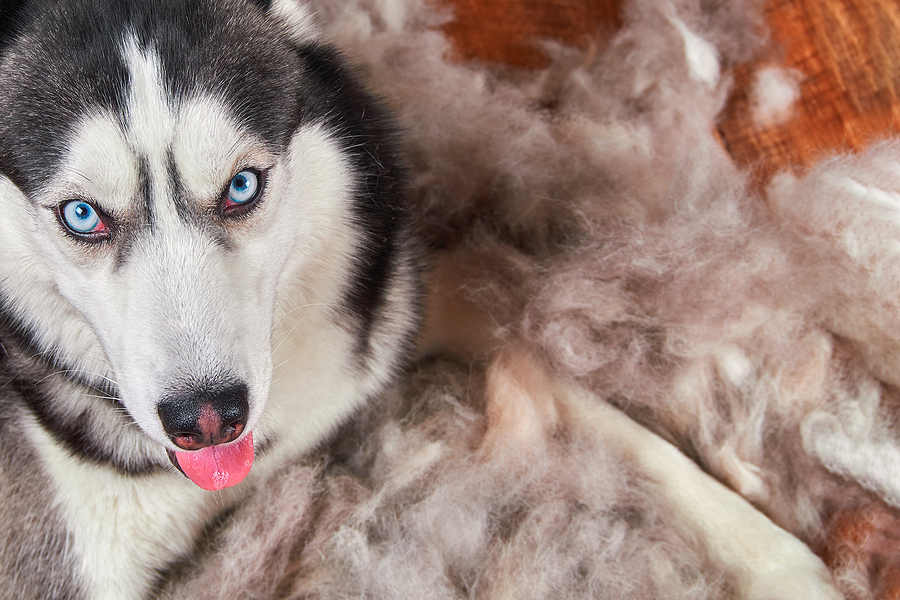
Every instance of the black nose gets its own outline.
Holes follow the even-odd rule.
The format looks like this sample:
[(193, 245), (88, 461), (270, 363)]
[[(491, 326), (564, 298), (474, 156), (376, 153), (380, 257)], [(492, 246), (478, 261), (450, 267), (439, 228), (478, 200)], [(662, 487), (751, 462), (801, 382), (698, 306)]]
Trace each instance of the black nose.
[(248, 401), (249, 391), (244, 383), (214, 388), (199, 388), (186, 393), (171, 395), (158, 404), (157, 411), (164, 429), (175, 445), (184, 450), (196, 450), (206, 447), (231, 442), (240, 436), (246, 425), (249, 409)]

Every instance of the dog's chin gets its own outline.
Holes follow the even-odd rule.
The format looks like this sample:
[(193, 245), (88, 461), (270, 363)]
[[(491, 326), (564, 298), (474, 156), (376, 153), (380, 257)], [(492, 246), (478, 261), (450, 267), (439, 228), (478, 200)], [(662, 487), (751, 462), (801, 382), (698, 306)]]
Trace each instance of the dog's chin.
[(240, 439), (228, 444), (216, 445), (193, 451), (174, 451), (167, 448), (167, 453), (171, 462), (178, 470), (199, 487), (205, 490), (216, 491), (239, 484), (248, 474), (254, 461), (254, 448), (252, 432), (249, 432)]

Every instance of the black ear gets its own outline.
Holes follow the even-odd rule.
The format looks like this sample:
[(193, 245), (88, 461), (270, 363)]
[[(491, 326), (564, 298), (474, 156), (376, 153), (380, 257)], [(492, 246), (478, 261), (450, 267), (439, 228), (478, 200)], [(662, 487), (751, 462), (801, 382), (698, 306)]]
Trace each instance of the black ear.
[(1, 55), (18, 29), (19, 29), (22, 13), (27, 1), (28, 0), (0, 0), (0, 53)]

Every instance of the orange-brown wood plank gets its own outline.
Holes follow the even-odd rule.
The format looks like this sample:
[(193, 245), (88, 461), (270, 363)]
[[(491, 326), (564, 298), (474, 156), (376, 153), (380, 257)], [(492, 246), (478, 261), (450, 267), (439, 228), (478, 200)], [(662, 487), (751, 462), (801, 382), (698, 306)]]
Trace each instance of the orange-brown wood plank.
[[(900, 131), (900, 3), (896, 0), (768, 0), (764, 8), (772, 39), (769, 52), (753, 64), (735, 66), (735, 91), (721, 118), (719, 133), (735, 160), (741, 165), (757, 167), (764, 176), (779, 168), (808, 166), (825, 154), (856, 149)], [(439, 0), (452, 8), (456, 17), (445, 29), (462, 60), (474, 59), (524, 67), (538, 67), (547, 63), (535, 41), (548, 38), (583, 47), (597, 31), (612, 30), (620, 26), (621, 0)], [(797, 69), (802, 75), (800, 87), (801, 97), (792, 120), (777, 125), (754, 123), (751, 112), (749, 91), (755, 70), (768, 64)]]
[[(824, 155), (860, 148), (898, 132), (900, 124), (900, 4), (893, 0), (768, 0), (765, 9), (773, 41), (768, 55), (755, 64), (737, 66), (735, 70), (736, 89), (721, 121), (720, 132), (734, 159), (741, 165), (757, 165), (765, 174), (779, 168), (808, 166)], [(779, 125), (755, 124), (751, 116), (748, 90), (755, 70), (766, 63), (798, 69), (802, 74), (800, 86), (801, 97), (793, 119)]]
[(441, 0), (454, 10), (455, 19), (444, 28), (462, 60), (474, 59), (522, 67), (539, 67), (546, 64), (546, 58), (537, 45), (541, 39), (551, 39), (575, 46), (583, 46), (600, 30), (616, 27), (619, 21), (619, 0)]

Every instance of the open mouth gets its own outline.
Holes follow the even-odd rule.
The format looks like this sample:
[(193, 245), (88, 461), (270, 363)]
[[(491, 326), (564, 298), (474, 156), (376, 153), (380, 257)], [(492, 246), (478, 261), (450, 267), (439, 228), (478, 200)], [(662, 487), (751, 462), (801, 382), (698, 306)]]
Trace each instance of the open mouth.
[(254, 448), (252, 432), (248, 433), (238, 441), (227, 444), (215, 445), (192, 451), (174, 451), (167, 449), (167, 453), (172, 464), (195, 484), (204, 490), (215, 491), (236, 485), (246, 477), (252, 466), (254, 458)]

